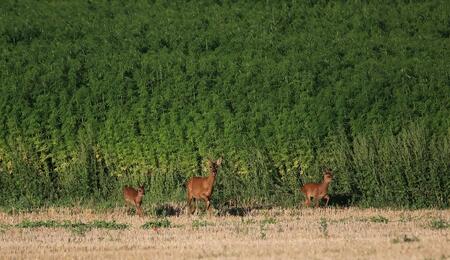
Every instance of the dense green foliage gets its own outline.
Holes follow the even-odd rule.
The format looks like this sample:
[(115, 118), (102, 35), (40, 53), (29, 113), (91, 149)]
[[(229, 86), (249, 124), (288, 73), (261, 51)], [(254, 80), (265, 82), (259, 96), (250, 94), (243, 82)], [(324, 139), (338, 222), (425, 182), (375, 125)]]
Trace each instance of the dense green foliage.
[(448, 207), (450, 191), (450, 3), (446, 1), (160, 1), (3, 0), (0, 4), (0, 206), (32, 207), (53, 204), (93, 203), (107, 205), (121, 205), (121, 187), (126, 184), (145, 183), (147, 191), (144, 203), (185, 200), (185, 181), (191, 176), (205, 174), (206, 158), (224, 157), (225, 161), (219, 172), (214, 199), (214, 206), (267, 204), (292, 205), (300, 202), (299, 186), (304, 182), (320, 180), (322, 167), (332, 167), (336, 176), (331, 186), (331, 202), (344, 198), (365, 206), (426, 207)]

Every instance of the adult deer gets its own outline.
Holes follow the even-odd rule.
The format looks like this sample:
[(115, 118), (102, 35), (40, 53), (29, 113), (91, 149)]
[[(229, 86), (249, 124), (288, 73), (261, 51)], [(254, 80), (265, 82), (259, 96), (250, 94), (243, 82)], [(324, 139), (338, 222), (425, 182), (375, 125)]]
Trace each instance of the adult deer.
[(326, 199), (326, 206), (327, 206), (330, 198), (328, 194), (328, 189), (329, 185), (333, 178), (332, 170), (328, 169), (327, 168), (324, 172), (323, 179), (320, 183), (309, 183), (304, 185), (301, 189), (301, 190), (305, 195), (306, 196), (305, 203), (306, 206), (310, 206), (311, 198), (312, 197), (314, 198), (315, 202), (315, 207), (318, 207), (320, 199)]
[(136, 210), (137, 214), (141, 217), (143, 216), (141, 204), (142, 204), (142, 200), (145, 192), (144, 191), (144, 186), (140, 186), (137, 190), (131, 187), (125, 186), (123, 189), (123, 193), (125, 202), (131, 204), (131, 205), (136, 207)]
[(214, 162), (208, 159), (208, 164), (210, 172), (209, 176), (205, 177), (192, 177), (187, 183), (187, 193), (188, 205), (190, 213), (191, 214), (195, 213), (196, 207), (192, 208), (191, 203), (193, 199), (202, 199), (206, 202), (206, 207), (211, 217), (211, 207), (210, 200), (212, 195), (213, 189), (214, 184), (217, 173), (218, 168), (222, 162), (222, 158), (220, 158)]

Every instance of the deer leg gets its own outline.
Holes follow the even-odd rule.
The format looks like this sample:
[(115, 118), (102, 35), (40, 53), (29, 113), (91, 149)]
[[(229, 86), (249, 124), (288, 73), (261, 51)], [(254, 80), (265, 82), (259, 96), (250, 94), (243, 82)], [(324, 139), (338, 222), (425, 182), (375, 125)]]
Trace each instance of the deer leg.
[(125, 205), (126, 209), (126, 214), (130, 216), (131, 214), (132, 216), (133, 211), (132, 213), (132, 209), (134, 205), (131, 204), (127, 202)]
[(137, 213), (139, 217), (143, 217), (142, 207), (137, 205), (136, 208)]
[(195, 201), (194, 202), (193, 208), (191, 205), (190, 208), (190, 213), (191, 215), (195, 213), (197, 206), (197, 199), (193, 198), (191, 199)]
[(205, 202), (206, 210), (209, 212), (209, 216), (211, 216), (210, 206), (210, 202), (208, 197), (206, 195), (202, 195), (201, 197)]
[(210, 218), (211, 216), (211, 214), (212, 210), (211, 205), (209, 200), (207, 200), (206, 203), (206, 209), (208, 210), (209, 216)]
[(307, 195), (305, 199), (304, 205), (307, 207), (309, 207), (311, 202), (310, 197)]
[(141, 202), (137, 203), (139, 202), (134, 203), (136, 204), (137, 212), (140, 217), (143, 217), (142, 200)]
[(209, 199), (207, 199), (206, 202), (206, 208), (208, 212), (209, 217), (211, 217), (212, 211), (211, 205)]
[(192, 214), (191, 210), (192, 208), (191, 201), (192, 203), (192, 195), (191, 197), (189, 193), (188, 195), (188, 202), (187, 200), (188, 213)]
[(330, 199), (331, 198), (327, 195), (325, 195), (324, 198), (326, 199), (326, 203), (325, 206), (327, 207)]

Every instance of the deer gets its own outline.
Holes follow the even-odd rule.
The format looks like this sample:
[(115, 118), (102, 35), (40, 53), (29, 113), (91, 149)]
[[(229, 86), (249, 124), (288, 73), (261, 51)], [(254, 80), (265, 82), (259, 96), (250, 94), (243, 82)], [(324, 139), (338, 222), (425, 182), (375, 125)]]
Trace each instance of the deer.
[(207, 177), (191, 177), (187, 183), (187, 200), (189, 209), (191, 216), (195, 212), (196, 206), (192, 209), (191, 203), (193, 199), (200, 199), (204, 200), (206, 204), (206, 208), (209, 212), (209, 216), (211, 216), (211, 205), (210, 200), (213, 192), (213, 188), (218, 169), (223, 161), (221, 157), (214, 162), (208, 159), (208, 164), (210, 172)]
[(326, 199), (326, 205), (324, 206), (328, 206), (328, 201), (329, 203), (330, 198), (328, 194), (328, 189), (329, 185), (333, 178), (333, 174), (331, 170), (327, 168), (324, 172), (323, 179), (320, 183), (308, 183), (302, 186), (301, 191), (306, 195), (305, 204), (308, 208), (309, 207), (311, 202), (311, 197), (313, 197), (315, 201), (315, 207), (319, 207), (319, 201), (322, 199)]
[(132, 205), (132, 206), (136, 207), (136, 211), (139, 216), (141, 217), (143, 216), (141, 204), (142, 204), (142, 200), (145, 192), (144, 190), (144, 186), (141, 185), (137, 190), (131, 187), (125, 186), (123, 189), (123, 193), (125, 202)]

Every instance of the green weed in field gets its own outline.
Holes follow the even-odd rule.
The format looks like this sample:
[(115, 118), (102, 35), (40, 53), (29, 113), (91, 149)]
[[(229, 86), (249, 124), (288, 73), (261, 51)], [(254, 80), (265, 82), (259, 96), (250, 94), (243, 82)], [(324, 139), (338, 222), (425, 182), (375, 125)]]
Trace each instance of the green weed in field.
[(383, 223), (387, 224), (389, 221), (386, 217), (379, 215), (377, 216), (373, 216), (369, 218), (370, 223), (371, 222), (378, 223)]
[(3, 233), (10, 228), (11, 228), (11, 225), (7, 224), (4, 224), (0, 223), (0, 233)]
[(277, 220), (275, 218), (271, 217), (265, 217), (262, 221), (261, 219), (261, 223), (264, 224), (276, 224), (277, 222)]
[(430, 227), (433, 229), (445, 229), (450, 227), (450, 225), (446, 220), (442, 219), (433, 219), (430, 223)]
[(126, 229), (130, 226), (127, 224), (117, 223), (114, 221), (110, 222), (108, 221), (98, 220), (91, 222), (87, 223), (79, 222), (74, 222), (66, 221), (60, 222), (52, 220), (44, 221), (37, 221), (23, 220), (22, 222), (16, 225), (16, 227), (21, 228), (37, 228), (41, 227), (50, 228), (63, 228), (67, 229), (71, 231), (75, 234), (82, 235), (94, 228), (99, 229), (106, 229), (119, 230)]
[(214, 223), (208, 222), (205, 220), (199, 220), (197, 219), (192, 222), (192, 227), (196, 229), (200, 228), (201, 227), (212, 226), (214, 225)]
[(167, 228), (171, 227), (171, 222), (166, 218), (162, 219), (160, 219), (153, 221), (147, 222), (140, 227), (144, 229), (159, 228)]
[(61, 223), (52, 220), (44, 221), (37, 221), (23, 220), (22, 222), (16, 225), (16, 227), (23, 228), (37, 228), (41, 227), (50, 228), (56, 228), (61, 227)]
[(126, 229), (130, 226), (128, 224), (118, 223), (117, 223), (114, 221), (109, 221), (97, 220), (92, 222), (89, 224), (93, 227), (92, 228), (104, 229), (121, 230)]
[(92, 228), (91, 226), (85, 223), (80, 222), (72, 223), (68, 223), (66, 222), (64, 227), (69, 230), (74, 234), (84, 236), (86, 232), (90, 231)]

